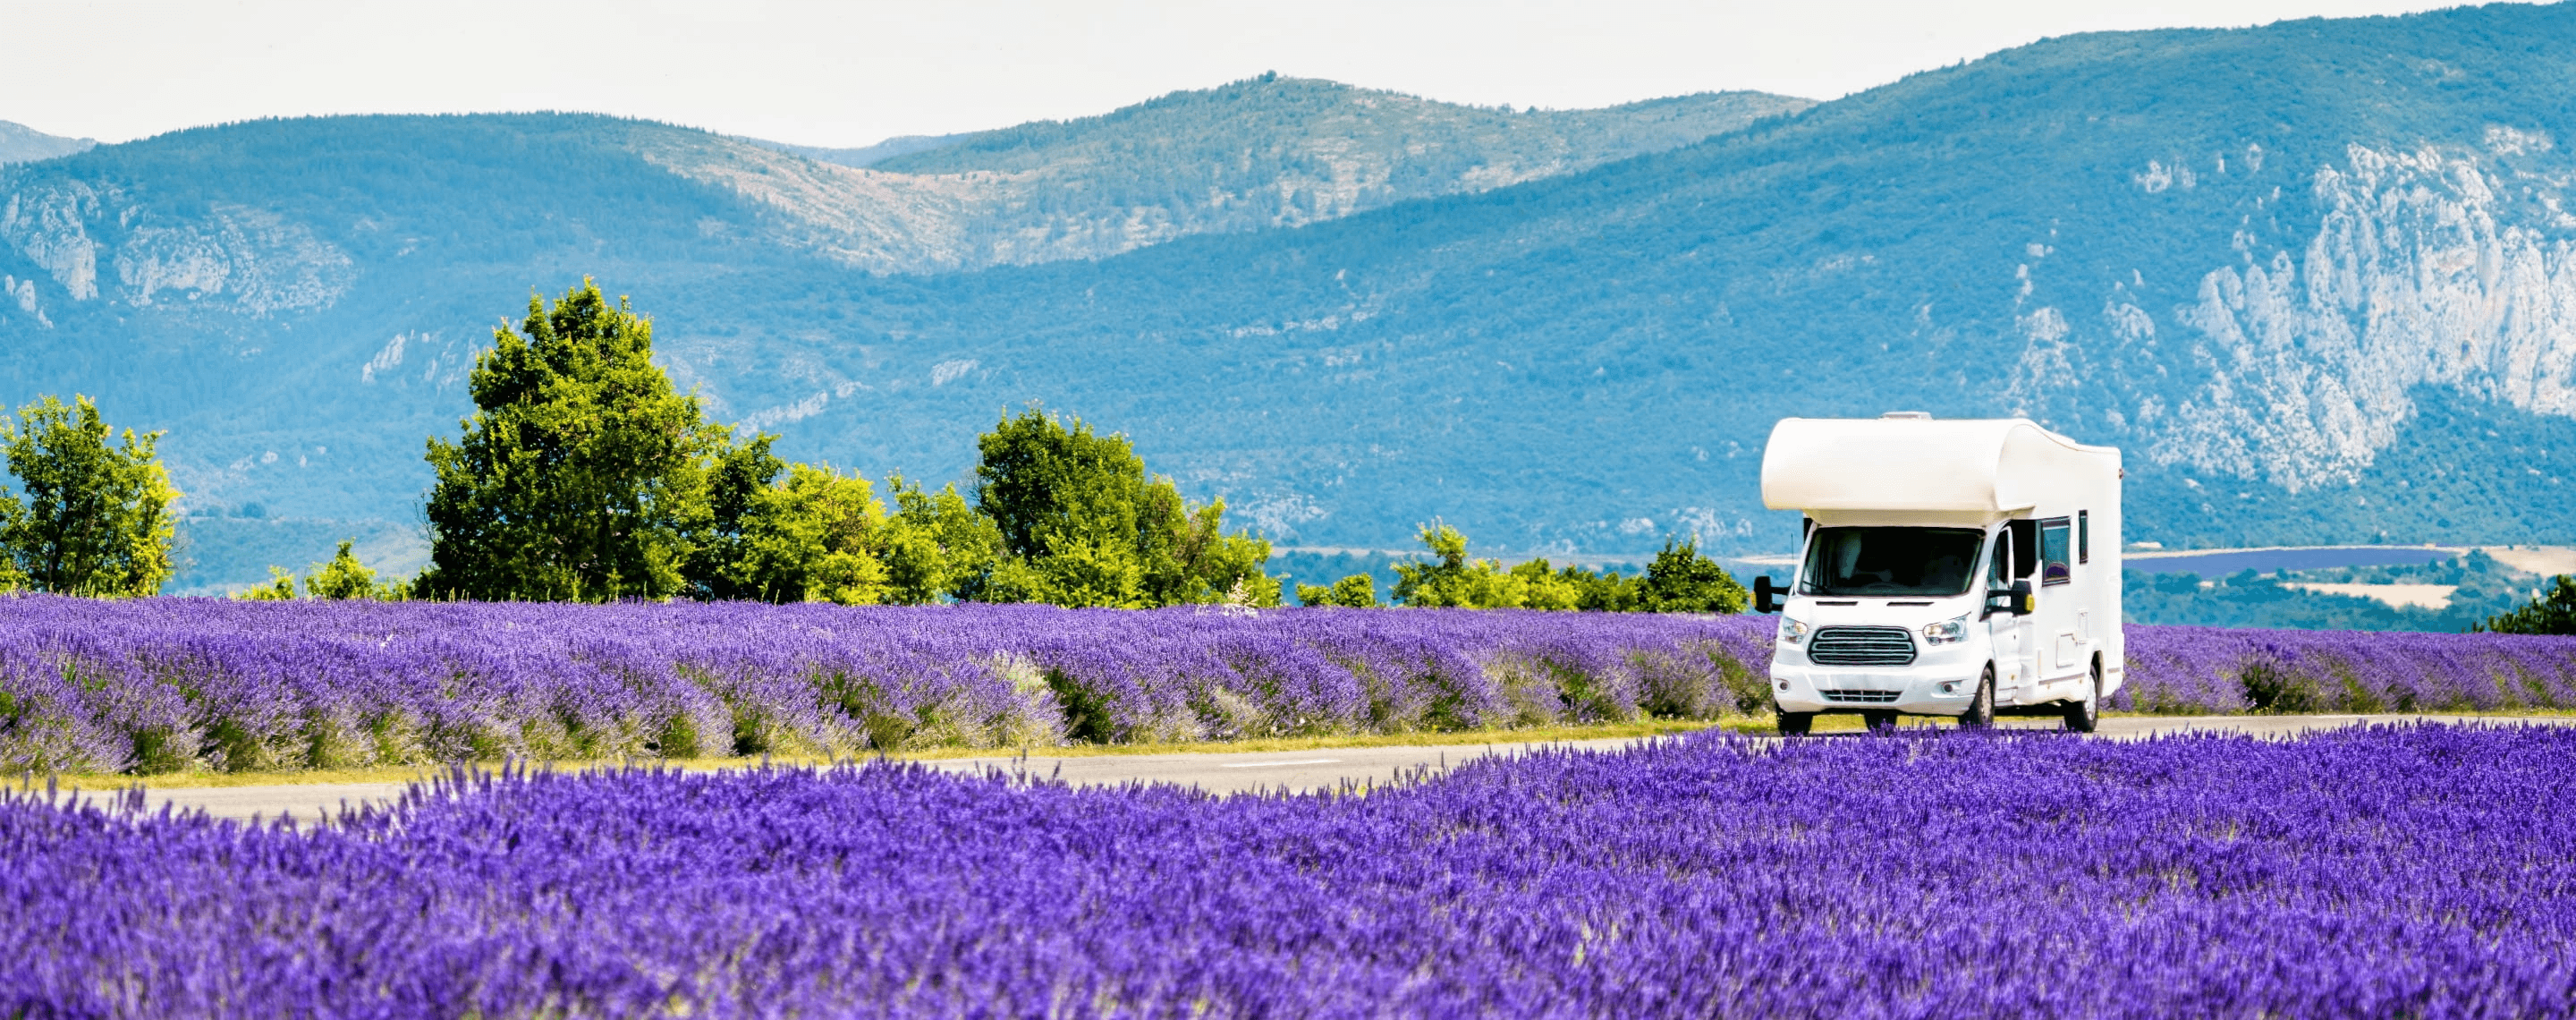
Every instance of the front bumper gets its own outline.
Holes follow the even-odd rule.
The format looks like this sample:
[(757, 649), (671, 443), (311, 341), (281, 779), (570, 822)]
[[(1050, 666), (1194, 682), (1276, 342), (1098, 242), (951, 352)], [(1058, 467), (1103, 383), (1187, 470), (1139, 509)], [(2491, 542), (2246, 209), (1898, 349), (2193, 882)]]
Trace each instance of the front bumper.
[(1780, 711), (1793, 713), (1889, 711), (1919, 715), (1960, 716), (1968, 710), (1984, 667), (1982, 658), (1970, 662), (1954, 663), (1932, 661), (1891, 668), (1838, 667), (1776, 660), (1771, 665), (1772, 695)]

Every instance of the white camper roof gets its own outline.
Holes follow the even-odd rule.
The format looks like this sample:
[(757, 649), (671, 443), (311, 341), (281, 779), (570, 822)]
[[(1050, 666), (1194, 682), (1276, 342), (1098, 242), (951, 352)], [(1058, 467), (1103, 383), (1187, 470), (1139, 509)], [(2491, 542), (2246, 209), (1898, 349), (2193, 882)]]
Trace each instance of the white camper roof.
[(2117, 449), (2081, 445), (2025, 419), (1939, 420), (1919, 415), (1894, 415), (1878, 419), (1783, 419), (1774, 427), (1762, 465), (1762, 497), (1770, 509), (1846, 514), (1927, 513), (1990, 521), (2031, 509), (2047, 494), (2115, 485), (2120, 468)]

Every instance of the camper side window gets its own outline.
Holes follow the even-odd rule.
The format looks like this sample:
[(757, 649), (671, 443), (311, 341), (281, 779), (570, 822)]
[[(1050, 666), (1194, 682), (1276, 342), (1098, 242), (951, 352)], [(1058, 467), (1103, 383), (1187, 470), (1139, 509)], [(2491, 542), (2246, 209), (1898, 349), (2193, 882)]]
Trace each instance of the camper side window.
[(2040, 521), (2039, 555), (2043, 585), (2067, 584), (2071, 581), (2070, 521), (2064, 517)]
[(2011, 580), (2010, 565), (2010, 530), (2000, 528), (1994, 535), (1990, 545), (1987, 581), (1989, 589), (1998, 591), (2009, 589)]

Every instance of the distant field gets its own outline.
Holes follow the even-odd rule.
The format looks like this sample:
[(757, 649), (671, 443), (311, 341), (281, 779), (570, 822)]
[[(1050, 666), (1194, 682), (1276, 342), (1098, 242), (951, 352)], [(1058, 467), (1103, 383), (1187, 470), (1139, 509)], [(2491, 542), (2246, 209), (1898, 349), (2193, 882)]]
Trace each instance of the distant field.
[(2305, 570), (2368, 566), (2421, 565), (2461, 556), (2467, 549), (2426, 546), (2323, 546), (2177, 551), (2129, 551), (2121, 554), (2124, 567), (2156, 573), (2195, 573), (2209, 578), (2251, 569), (2263, 574), (2284, 570)]

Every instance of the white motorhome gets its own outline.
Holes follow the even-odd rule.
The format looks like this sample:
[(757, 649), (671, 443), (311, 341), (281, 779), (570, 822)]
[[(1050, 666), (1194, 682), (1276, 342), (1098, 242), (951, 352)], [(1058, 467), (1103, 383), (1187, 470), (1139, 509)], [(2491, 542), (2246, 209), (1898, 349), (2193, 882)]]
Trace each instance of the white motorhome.
[(1770, 436), (1762, 467), (1763, 502), (1774, 510), (1801, 510), (1806, 519), (1799, 568), (1784, 588), (1765, 576), (1755, 580), (1756, 610), (1781, 613), (1770, 679), (1782, 733), (1807, 733), (1818, 713), (1859, 713), (1873, 730), (1893, 725), (1900, 714), (1958, 717), (1964, 726), (1987, 726), (1997, 714), (2061, 714), (2069, 731), (2092, 732), (2102, 703), (2122, 682), (2120, 522), (2122, 468), (2118, 449), (2082, 445), (2025, 420), (1937, 420), (1918, 412), (1894, 412), (1878, 419), (1783, 419)]

